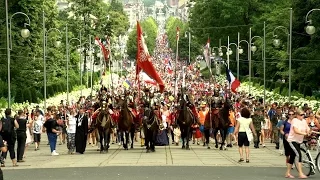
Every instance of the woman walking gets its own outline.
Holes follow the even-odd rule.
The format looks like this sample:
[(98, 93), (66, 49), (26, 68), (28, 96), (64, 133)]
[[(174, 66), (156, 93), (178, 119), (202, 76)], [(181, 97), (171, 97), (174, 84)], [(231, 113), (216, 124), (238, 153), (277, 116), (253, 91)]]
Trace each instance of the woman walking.
[(243, 154), (243, 146), (245, 146), (246, 159), (246, 163), (249, 163), (249, 149), (250, 141), (254, 140), (253, 139), (252, 133), (253, 134), (257, 137), (252, 120), (250, 117), (251, 115), (250, 111), (246, 108), (243, 108), (241, 111), (241, 117), (237, 120), (238, 122), (236, 123), (235, 134), (238, 134), (238, 143), (240, 158), (239, 162), (243, 162), (244, 161)]
[(292, 150), (291, 149), (290, 157), (285, 176), (287, 178), (293, 178), (295, 177), (291, 175), (291, 171), (293, 163), (295, 162), (295, 158), (298, 157), (298, 163), (296, 163), (299, 174), (299, 178), (301, 179), (305, 179), (308, 177), (303, 173), (302, 168), (302, 166), (301, 161), (302, 163), (302, 158), (300, 148), (300, 144), (303, 143), (304, 136), (305, 136), (311, 133), (311, 130), (308, 125), (305, 119), (304, 118), (305, 113), (300, 109), (296, 109), (296, 118), (292, 118), (291, 125), (289, 133), (287, 140)]
[(283, 142), (284, 150), (286, 158), (286, 164), (288, 167), (289, 163), (289, 160), (290, 156), (291, 148), (287, 140), (290, 131), (292, 119), (296, 116), (294, 116), (295, 114), (293, 110), (289, 110), (288, 113), (288, 119), (284, 121), (281, 127), (280, 128), (280, 132), (283, 136)]
[(69, 120), (68, 118), (66, 125), (67, 123), (67, 147), (69, 151), (67, 152), (70, 154), (74, 154), (75, 150), (75, 141), (76, 125), (76, 116), (75, 118), (76, 113), (74, 109), (72, 109), (70, 113), (70, 115)]

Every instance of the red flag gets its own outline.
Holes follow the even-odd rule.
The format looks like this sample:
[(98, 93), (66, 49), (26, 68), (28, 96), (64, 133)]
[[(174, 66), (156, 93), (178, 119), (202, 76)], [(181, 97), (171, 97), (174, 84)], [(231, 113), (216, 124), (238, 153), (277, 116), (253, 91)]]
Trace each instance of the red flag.
[(103, 45), (98, 37), (96, 37), (95, 40), (95, 44), (100, 46), (101, 49), (103, 53), (105, 60), (106, 62), (108, 60), (109, 56), (109, 50), (106, 50), (105, 46)]
[(160, 90), (161, 94), (164, 90), (164, 84), (162, 80), (156, 71), (151, 61), (152, 60), (151, 56), (150, 56), (146, 45), (144, 41), (142, 29), (139, 22), (137, 20), (137, 55), (136, 60), (137, 58), (136, 73), (136, 78), (142, 69), (144, 72), (158, 83)]

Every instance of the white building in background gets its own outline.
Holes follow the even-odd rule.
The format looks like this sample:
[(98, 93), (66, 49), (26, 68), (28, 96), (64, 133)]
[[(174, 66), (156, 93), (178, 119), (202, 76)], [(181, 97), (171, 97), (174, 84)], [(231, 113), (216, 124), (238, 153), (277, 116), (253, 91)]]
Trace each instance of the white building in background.
[(145, 12), (144, 5), (142, 1), (143, 0), (128, 0), (128, 2), (124, 4), (124, 11), (127, 15), (129, 19), (130, 29), (134, 28), (136, 24), (137, 21), (141, 21), (143, 19)]

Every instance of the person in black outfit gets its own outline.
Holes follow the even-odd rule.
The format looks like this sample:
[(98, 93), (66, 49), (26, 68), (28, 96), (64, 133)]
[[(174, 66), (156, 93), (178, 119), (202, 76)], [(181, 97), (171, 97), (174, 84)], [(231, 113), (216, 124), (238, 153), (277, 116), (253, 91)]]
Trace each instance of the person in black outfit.
[(24, 117), (24, 112), (21, 110), (18, 111), (18, 116), (17, 121), (19, 125), (19, 129), (18, 127), (16, 131), (17, 135), (17, 161), (20, 162), (24, 162), (23, 158), (26, 142), (27, 135), (26, 137), (27, 120), (25, 116)]
[[(0, 151), (3, 153), (7, 152), (7, 147), (6, 142), (4, 142), (1, 135), (0, 136)], [(0, 180), (3, 180), (3, 172), (0, 167)]]
[[(16, 134), (14, 128), (19, 128), (19, 125), (17, 121), (12, 117), (11, 116), (11, 109), (9, 108), (5, 110), (5, 118), (4, 116), (1, 120), (2, 126), (1, 131), (1, 135), (4, 141), (6, 141), (8, 145), (8, 149), (10, 154), (10, 157), (12, 161), (14, 167), (17, 166), (17, 162), (15, 158), (15, 152), (14, 150), (16, 138)], [(1, 167), (5, 167), (5, 160), (7, 156), (7, 152), (2, 152), (1, 157)]]
[(76, 131), (75, 138), (76, 152), (82, 154), (85, 152), (87, 142), (88, 126), (88, 119), (87, 115), (85, 115), (84, 111), (85, 113), (84, 107), (81, 107), (80, 111), (79, 111), (78, 115), (75, 116), (77, 120), (76, 121)]

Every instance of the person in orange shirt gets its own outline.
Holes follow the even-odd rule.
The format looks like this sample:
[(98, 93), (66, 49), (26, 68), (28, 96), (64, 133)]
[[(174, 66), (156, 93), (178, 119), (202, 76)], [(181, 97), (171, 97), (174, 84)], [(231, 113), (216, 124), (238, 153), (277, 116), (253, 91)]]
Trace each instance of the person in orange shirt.
[(229, 112), (230, 125), (229, 125), (227, 137), (227, 147), (232, 147), (232, 139), (235, 139), (234, 133), (236, 120), (235, 115), (234, 109), (232, 107)]
[(202, 102), (200, 106), (201, 110), (198, 112), (200, 125), (200, 129), (202, 136), (202, 140), (204, 147), (205, 145), (205, 141), (204, 128), (204, 124), (206, 116), (208, 113), (208, 109), (206, 107), (206, 103), (204, 102)]

